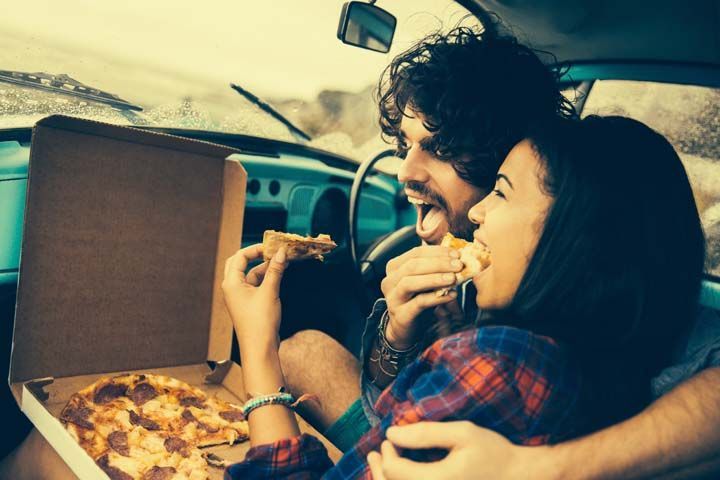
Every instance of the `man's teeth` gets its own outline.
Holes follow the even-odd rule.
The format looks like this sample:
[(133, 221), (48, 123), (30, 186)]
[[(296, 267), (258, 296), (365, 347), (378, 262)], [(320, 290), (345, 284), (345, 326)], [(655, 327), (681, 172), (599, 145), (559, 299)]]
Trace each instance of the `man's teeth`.
[(410, 197), (408, 197), (408, 201), (413, 204), (420, 205), (431, 205), (426, 202), (422, 200), (416, 198)]

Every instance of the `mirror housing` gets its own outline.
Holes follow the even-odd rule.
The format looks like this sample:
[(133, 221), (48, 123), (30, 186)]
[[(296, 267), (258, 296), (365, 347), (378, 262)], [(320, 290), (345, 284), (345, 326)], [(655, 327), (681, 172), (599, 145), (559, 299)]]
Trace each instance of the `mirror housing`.
[(392, 14), (372, 4), (358, 1), (350, 1), (343, 4), (337, 36), (343, 43), (387, 54), (391, 45), (397, 21)]

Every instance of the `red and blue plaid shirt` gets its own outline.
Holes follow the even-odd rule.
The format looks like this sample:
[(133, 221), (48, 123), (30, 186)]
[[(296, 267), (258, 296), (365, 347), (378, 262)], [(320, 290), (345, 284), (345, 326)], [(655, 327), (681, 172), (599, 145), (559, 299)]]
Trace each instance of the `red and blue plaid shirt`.
[[(228, 468), (225, 475), (226, 480), (258, 478), (289, 478), (294, 479), (329, 478), (371, 478), (366, 456), (371, 451), (378, 451), (388, 426), (409, 424), (425, 420), (440, 421), (467, 420), (500, 433), (516, 444), (536, 445), (554, 442), (567, 438), (582, 428), (583, 416), (579, 400), (581, 376), (578, 368), (564, 349), (551, 339), (515, 328), (495, 326), (465, 331), (437, 341), (415, 361), (403, 369), (393, 384), (380, 395), (375, 408), (382, 420), (333, 466), (321, 441), (307, 434), (252, 448), (244, 461)], [(434, 453), (425, 451), (414, 459), (429, 459)]]

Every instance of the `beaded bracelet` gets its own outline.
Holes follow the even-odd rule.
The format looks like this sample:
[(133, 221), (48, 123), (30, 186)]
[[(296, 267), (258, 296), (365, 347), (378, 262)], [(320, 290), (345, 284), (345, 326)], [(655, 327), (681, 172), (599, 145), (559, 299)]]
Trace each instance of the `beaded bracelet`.
[(245, 403), (241, 409), (246, 419), (250, 413), (257, 408), (268, 405), (282, 405), (287, 407), (293, 409), (297, 403), (294, 397), (290, 393), (282, 392), (272, 394), (264, 395), (251, 398)]

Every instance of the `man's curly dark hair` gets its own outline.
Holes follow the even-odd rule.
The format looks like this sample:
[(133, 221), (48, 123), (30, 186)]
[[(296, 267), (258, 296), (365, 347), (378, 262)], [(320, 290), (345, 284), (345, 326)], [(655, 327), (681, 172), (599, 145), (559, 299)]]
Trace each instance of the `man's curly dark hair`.
[(520, 44), (513, 37), (478, 31), (468, 27), (458, 27), (447, 33), (432, 33), (395, 58), (381, 76), (377, 92), (383, 138), (397, 142), (400, 156), (404, 154), (405, 145), (400, 127), (406, 107), (420, 115), (425, 126), (433, 135), (423, 142), (423, 148), (442, 160), (450, 162), (460, 177), (468, 183), (484, 189), (492, 189), (498, 168), (514, 145), (524, 138), (531, 126), (553, 116), (572, 117), (576, 115), (573, 106), (559, 91), (559, 74), (542, 63), (535, 51)]

